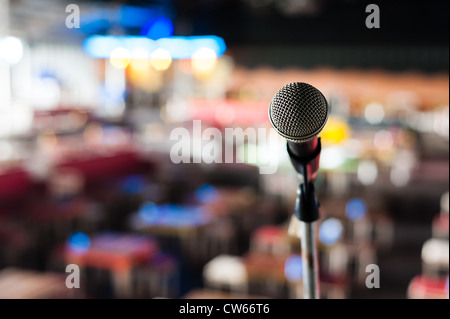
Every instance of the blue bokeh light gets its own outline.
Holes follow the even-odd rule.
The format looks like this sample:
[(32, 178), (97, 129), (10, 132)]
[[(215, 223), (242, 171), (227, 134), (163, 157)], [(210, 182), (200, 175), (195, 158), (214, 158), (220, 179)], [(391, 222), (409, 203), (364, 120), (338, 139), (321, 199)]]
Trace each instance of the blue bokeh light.
[(319, 232), (319, 239), (324, 245), (329, 246), (330, 246), (336, 243), (342, 235), (343, 231), (343, 226), (340, 220), (339, 220), (335, 218), (330, 218), (326, 220), (320, 225)]
[(285, 266), (285, 275), (288, 280), (292, 282), (300, 281), (302, 279), (303, 271), (303, 266), (302, 257), (299, 255), (292, 255), (286, 259)]
[(347, 203), (345, 209), (345, 213), (347, 217), (351, 220), (357, 220), (363, 217), (365, 214), (367, 210), (366, 205), (362, 200), (358, 198), (354, 198)]
[(211, 185), (208, 184), (204, 184), (198, 188), (196, 192), (196, 197), (199, 202), (204, 203), (210, 203), (215, 202), (213, 201), (217, 199), (218, 193), (215, 187)]
[(209, 220), (208, 215), (200, 207), (192, 206), (185, 206), (174, 204), (166, 204), (158, 205), (152, 202), (146, 202), (139, 208), (138, 215), (145, 224), (149, 226), (178, 226), (201, 225), (206, 224)]
[(69, 237), (68, 242), (69, 248), (74, 251), (79, 253), (86, 252), (90, 247), (91, 243), (88, 235), (82, 232), (75, 232)]

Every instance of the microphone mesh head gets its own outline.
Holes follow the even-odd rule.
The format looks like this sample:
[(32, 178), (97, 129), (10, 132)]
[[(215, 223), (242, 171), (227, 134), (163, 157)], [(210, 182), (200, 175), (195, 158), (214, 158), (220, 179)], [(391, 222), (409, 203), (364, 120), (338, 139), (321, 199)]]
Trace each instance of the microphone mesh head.
[(269, 119), (274, 129), (281, 135), (291, 141), (296, 142), (305, 142), (310, 140), (320, 133), (324, 126), (328, 118), (328, 105), (326, 100), (322, 93), (314, 87), (308, 84), (300, 82), (295, 82), (283, 86), (274, 96), (269, 107)]

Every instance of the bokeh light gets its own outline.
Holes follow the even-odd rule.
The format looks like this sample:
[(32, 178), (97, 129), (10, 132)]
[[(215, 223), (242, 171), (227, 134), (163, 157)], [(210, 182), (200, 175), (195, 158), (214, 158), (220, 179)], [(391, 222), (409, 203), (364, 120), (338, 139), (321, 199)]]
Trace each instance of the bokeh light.
[(336, 218), (328, 218), (320, 225), (319, 232), (319, 239), (322, 243), (323, 244), (327, 246), (330, 246), (334, 244), (341, 238), (343, 231), (343, 226), (340, 220)]
[(156, 70), (161, 71), (167, 70), (170, 66), (172, 62), (172, 59), (169, 51), (160, 48), (151, 53), (150, 58), (150, 63), (152, 67)]
[(365, 202), (359, 198), (355, 198), (347, 202), (345, 209), (345, 213), (347, 217), (351, 220), (358, 220), (362, 218), (367, 212), (367, 208)]
[(110, 62), (115, 68), (119, 69), (123, 69), (127, 67), (130, 62), (131, 58), (130, 52), (126, 49), (122, 47), (118, 47), (111, 52), (110, 58)]
[(287, 279), (292, 282), (297, 282), (302, 280), (303, 270), (303, 264), (302, 257), (299, 255), (294, 255), (296, 254), (289, 256), (286, 260), (285, 265), (284, 272)]
[(90, 247), (91, 243), (90, 239), (88, 235), (82, 232), (75, 232), (69, 237), (68, 242), (69, 248), (75, 252), (80, 253), (86, 252)]

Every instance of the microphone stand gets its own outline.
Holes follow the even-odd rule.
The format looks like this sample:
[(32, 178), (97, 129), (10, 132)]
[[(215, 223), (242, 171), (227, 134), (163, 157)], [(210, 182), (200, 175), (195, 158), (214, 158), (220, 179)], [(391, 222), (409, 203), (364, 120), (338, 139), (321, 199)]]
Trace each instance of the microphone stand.
[(319, 204), (315, 196), (314, 175), (318, 168), (318, 162), (321, 150), (321, 142), (319, 137), (317, 143), (313, 152), (309, 157), (301, 158), (292, 153), (287, 146), (292, 163), (299, 174), (303, 175), (303, 181), (299, 186), (297, 192), (298, 196), (295, 205), (295, 215), (300, 221), (302, 266), (303, 274), (303, 287), (305, 299), (320, 299), (319, 278), (318, 255), (316, 241), (315, 223), (319, 218)]

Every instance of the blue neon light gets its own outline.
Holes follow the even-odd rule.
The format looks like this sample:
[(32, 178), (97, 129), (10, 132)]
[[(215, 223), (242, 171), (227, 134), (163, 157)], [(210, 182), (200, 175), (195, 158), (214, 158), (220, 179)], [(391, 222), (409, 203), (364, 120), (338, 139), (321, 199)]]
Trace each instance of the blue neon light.
[(144, 36), (105, 36), (95, 35), (87, 38), (83, 43), (83, 49), (86, 54), (95, 58), (109, 58), (112, 51), (119, 46), (129, 50), (133, 59), (133, 51), (138, 49), (147, 51), (149, 55), (156, 49), (161, 48), (168, 51), (173, 59), (190, 59), (195, 51), (201, 48), (208, 48), (214, 51), (218, 57), (222, 56), (226, 50), (225, 42), (222, 38), (215, 36), (194, 36), (188, 37), (180, 36), (176, 36), (161, 38), (156, 41)]

